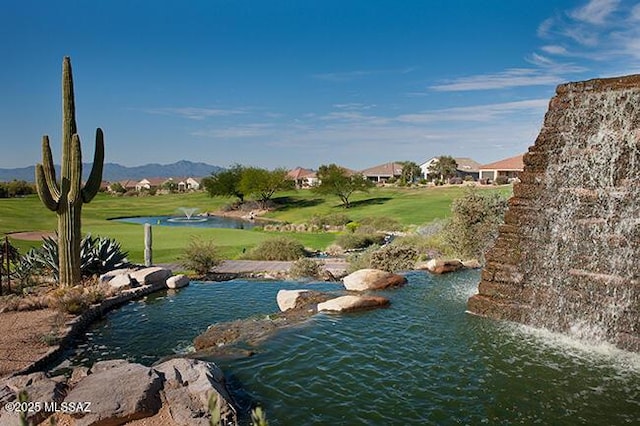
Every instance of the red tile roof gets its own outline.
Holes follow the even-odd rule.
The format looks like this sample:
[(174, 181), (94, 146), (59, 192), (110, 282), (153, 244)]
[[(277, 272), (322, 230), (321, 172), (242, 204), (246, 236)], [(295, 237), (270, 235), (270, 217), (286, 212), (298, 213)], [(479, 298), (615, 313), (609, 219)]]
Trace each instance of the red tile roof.
[(523, 158), (524, 153), (516, 156), (501, 160), (491, 163), (480, 166), (480, 170), (506, 170), (504, 171), (513, 170), (517, 170), (521, 171), (524, 169)]
[(388, 176), (388, 177), (401, 175), (402, 171), (402, 164), (393, 162), (391, 162), (369, 168), (361, 171), (361, 174), (368, 176)]

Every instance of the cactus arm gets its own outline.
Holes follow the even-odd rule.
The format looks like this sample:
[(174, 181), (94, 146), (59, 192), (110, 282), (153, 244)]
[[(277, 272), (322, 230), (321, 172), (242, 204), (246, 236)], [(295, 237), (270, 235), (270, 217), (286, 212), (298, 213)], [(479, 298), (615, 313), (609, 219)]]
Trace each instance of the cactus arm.
[(43, 168), (44, 180), (45, 181), (52, 198), (57, 201), (60, 196), (60, 189), (57, 182), (56, 177), (56, 173), (50, 147), (49, 139), (47, 135), (44, 135), (42, 141), (42, 154), (43, 160), (42, 164)]
[(91, 173), (81, 193), (83, 202), (88, 203), (93, 199), (99, 190), (102, 181), (102, 177), (104, 157), (104, 137), (101, 128), (96, 128), (96, 142), (94, 154), (94, 158)]
[(78, 134), (74, 134), (72, 137), (71, 146), (71, 155), (69, 164), (71, 168), (69, 176), (70, 180), (69, 201), (75, 204), (78, 201), (83, 202), (78, 198), (81, 196), (82, 180), (82, 171), (81, 148), (80, 139)]
[(47, 185), (46, 174), (43, 165), (37, 163), (36, 168), (36, 186), (39, 197), (43, 203), (48, 209), (53, 211), (57, 211), (58, 207), (58, 201), (54, 197), (51, 192), (51, 188)]

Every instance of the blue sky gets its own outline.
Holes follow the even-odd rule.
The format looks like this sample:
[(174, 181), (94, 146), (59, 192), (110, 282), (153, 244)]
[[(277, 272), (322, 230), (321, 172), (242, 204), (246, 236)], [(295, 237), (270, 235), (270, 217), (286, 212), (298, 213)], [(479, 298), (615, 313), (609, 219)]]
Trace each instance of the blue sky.
[(548, 102), (558, 83), (640, 72), (640, 2), (619, 0), (566, 1), (499, 0), (246, 0), (170, 1), (123, 0), (67, 1), (3, 1), (0, 22), (0, 168), (25, 167), (40, 161), (40, 141), (43, 134), (50, 135), (56, 160), (60, 150), (60, 80), (62, 56), (71, 55), (74, 71), (78, 125), (86, 161), (91, 161), (96, 126), (105, 131), (106, 161), (131, 166), (149, 163), (169, 163), (183, 159), (225, 166), (235, 163), (272, 168), (301, 166), (311, 168), (334, 162), (357, 170), (394, 160), (422, 161), (437, 155), (470, 156), (483, 164), (525, 152), (538, 134)]

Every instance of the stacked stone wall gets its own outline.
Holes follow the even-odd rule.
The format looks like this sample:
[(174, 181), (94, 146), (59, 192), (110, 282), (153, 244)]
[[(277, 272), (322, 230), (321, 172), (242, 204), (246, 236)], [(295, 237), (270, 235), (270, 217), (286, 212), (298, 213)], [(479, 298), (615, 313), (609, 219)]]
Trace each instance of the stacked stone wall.
[(582, 337), (600, 339), (632, 351), (640, 351), (640, 216), (640, 74), (621, 78), (603, 79), (560, 85), (550, 102), (541, 131), (535, 143), (524, 156), (524, 171), (514, 189), (498, 239), (486, 255), (487, 262), (477, 292), (468, 302), (468, 311), (479, 315), (520, 322)]

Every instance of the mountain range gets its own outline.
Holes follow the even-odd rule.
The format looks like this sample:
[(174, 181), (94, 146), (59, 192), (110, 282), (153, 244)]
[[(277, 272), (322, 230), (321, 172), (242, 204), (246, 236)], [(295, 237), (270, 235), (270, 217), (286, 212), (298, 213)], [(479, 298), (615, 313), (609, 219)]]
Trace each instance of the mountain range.
[[(114, 163), (105, 163), (103, 170), (103, 181), (112, 182), (126, 180), (140, 180), (144, 178), (194, 177), (204, 177), (225, 169), (221, 167), (200, 162), (194, 162), (182, 160), (174, 163), (165, 165), (154, 163), (138, 166), (130, 167), (124, 166)], [(35, 182), (35, 166), (28, 166), (28, 167), (8, 169), (6, 168), (0, 168), (0, 181), (23, 180), (29, 182)], [(91, 169), (91, 163), (83, 164), (83, 178), (87, 179)], [(60, 173), (60, 166), (56, 164), (56, 170), (58, 177)]]

